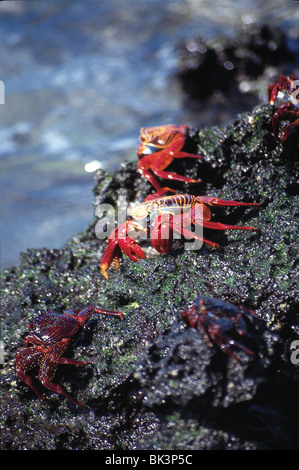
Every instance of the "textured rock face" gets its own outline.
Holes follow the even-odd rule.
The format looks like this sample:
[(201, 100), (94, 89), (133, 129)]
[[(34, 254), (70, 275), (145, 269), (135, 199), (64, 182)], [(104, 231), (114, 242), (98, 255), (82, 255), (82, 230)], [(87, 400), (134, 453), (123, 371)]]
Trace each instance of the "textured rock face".
[[(211, 449), (298, 448), (298, 418), (299, 366), (291, 362), (291, 343), (298, 338), (298, 201), (299, 187), (297, 162), (290, 168), (287, 157), (273, 138), (271, 127), (272, 108), (260, 106), (236, 119), (230, 126), (191, 132), (190, 143), (205, 157), (200, 161), (176, 161), (173, 169), (194, 178), (200, 177), (204, 183), (194, 186), (177, 185), (178, 190), (236, 200), (258, 202), (260, 210), (220, 208), (213, 210), (213, 219), (231, 224), (252, 225), (261, 229), (261, 234), (234, 231), (206, 233), (225, 249), (220, 253), (206, 246), (198, 251), (185, 251), (183, 243), (178, 240), (169, 255), (148, 258), (136, 263), (125, 257), (119, 271), (109, 271), (108, 282), (100, 275), (99, 263), (107, 243), (95, 237), (96, 218), (61, 250), (29, 250), (22, 253), (22, 266), (2, 272), (2, 337), (5, 347), (5, 361), (2, 366), (1, 423), (2, 449)], [(64, 384), (70, 393), (88, 406), (88, 410), (75, 407), (63, 397), (46, 391), (47, 400), (41, 401), (15, 376), (15, 356), (17, 348), (22, 347), (27, 325), (40, 311), (79, 308), (85, 305), (100, 305), (125, 312), (124, 322), (111, 318), (92, 317), (69, 354), (93, 363), (87, 367), (61, 366), (54, 381)], [(214, 346), (209, 348), (199, 331), (184, 326), (181, 320), (182, 309), (193, 302), (199, 293), (250, 308), (256, 312), (257, 322), (252, 333), (258, 345), (259, 356), (252, 358), (239, 351), (239, 364)], [(114, 203), (121, 193), (129, 202), (142, 201), (151, 189), (139, 176), (134, 163), (129, 163), (112, 175), (99, 170), (95, 180), (95, 204)]]

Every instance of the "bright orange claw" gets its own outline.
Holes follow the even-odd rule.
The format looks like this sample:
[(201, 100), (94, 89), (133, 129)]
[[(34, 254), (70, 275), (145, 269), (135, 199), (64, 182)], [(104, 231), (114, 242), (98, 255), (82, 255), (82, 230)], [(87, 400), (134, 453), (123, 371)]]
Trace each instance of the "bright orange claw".
[(140, 144), (138, 148), (137, 155), (139, 160), (138, 167), (139, 173), (149, 181), (154, 186), (157, 191), (154, 196), (160, 196), (166, 192), (170, 191), (175, 193), (176, 191), (167, 187), (162, 187), (158, 182), (154, 175), (164, 179), (181, 181), (189, 183), (198, 183), (202, 180), (195, 180), (165, 170), (175, 158), (192, 158), (199, 159), (203, 156), (187, 153), (182, 151), (188, 134), (188, 127), (183, 125), (179, 126), (175, 125), (166, 125), (150, 128), (141, 128), (140, 133)]

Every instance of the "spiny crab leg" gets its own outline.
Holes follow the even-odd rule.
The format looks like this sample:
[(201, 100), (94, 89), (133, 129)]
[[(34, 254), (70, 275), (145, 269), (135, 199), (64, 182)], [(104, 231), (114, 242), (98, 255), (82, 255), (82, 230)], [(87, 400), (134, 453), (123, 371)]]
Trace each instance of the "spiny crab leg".
[(36, 346), (34, 352), (31, 347), (26, 347), (18, 350), (16, 355), (17, 369), (17, 373), (18, 377), (26, 383), (36, 394), (40, 399), (45, 399), (44, 395), (40, 393), (34, 384), (31, 376), (26, 373), (32, 366), (31, 365), (32, 362), (42, 363), (43, 357), (44, 359), (45, 354), (44, 350), (40, 347)]
[(239, 226), (224, 224), (215, 222), (207, 221), (203, 220), (205, 221), (195, 222), (194, 223), (198, 224), (202, 223), (203, 227), (212, 229), (217, 230), (226, 230), (230, 229), (235, 230), (241, 230), (254, 231), (259, 232), (260, 230), (254, 227), (248, 226)]

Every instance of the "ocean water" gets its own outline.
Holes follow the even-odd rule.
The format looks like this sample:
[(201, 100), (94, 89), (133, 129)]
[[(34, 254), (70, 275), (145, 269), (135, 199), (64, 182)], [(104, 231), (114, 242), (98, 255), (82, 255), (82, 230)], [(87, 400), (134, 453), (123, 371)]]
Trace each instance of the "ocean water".
[[(198, 35), (207, 39), (218, 36), (234, 37), (242, 24), (266, 24), (280, 27), (291, 39), (298, 35), (299, 15), (299, 2), (282, 0), (266, 2), (260, 0), (232, 2), (228, 0), (211, 1), (205, 0), (62, 0), (14, 1), (0, 2), (0, 79), (5, 91), (0, 99), (1, 264), (1, 268), (19, 265), (19, 252), (28, 248), (59, 248), (72, 236), (86, 227), (93, 214), (92, 200), (93, 170), (97, 166), (110, 170), (117, 169), (123, 160), (135, 160), (140, 127), (170, 123), (183, 123), (195, 128), (203, 119), (199, 110), (189, 109), (176, 79), (178, 43)], [(222, 118), (216, 113), (204, 111), (206, 125), (218, 124)], [(232, 107), (224, 117), (233, 116), (237, 110)]]

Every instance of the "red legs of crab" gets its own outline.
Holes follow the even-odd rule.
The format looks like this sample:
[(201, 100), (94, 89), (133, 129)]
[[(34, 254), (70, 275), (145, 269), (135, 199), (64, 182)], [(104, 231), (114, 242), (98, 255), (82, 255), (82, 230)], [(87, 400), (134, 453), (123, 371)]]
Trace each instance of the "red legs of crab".
[[(123, 319), (123, 313), (119, 311), (110, 310), (99, 308), (97, 308), (94, 310), (96, 314), (97, 313), (103, 314), (109, 316), (114, 316), (119, 317), (122, 321)], [(82, 362), (81, 363), (82, 365)]]
[[(222, 250), (221, 246), (216, 243), (202, 237), (190, 230), (185, 227), (182, 227), (180, 223), (181, 222), (177, 223), (174, 220), (173, 227), (173, 228), (177, 233), (182, 234), (186, 237), (190, 239), (198, 240), (211, 246), (215, 248), (219, 251), (223, 251)], [(174, 216), (177, 217), (181, 217), (179, 216)], [(200, 222), (202, 223), (203, 221)]]
[[(43, 346), (32, 348), (24, 348), (17, 353), (17, 374), (36, 394), (41, 399), (46, 398), (37, 389), (33, 383), (32, 377), (25, 373), (32, 368), (37, 363), (41, 363), (40, 371), (38, 377), (44, 387), (45, 387), (51, 391), (61, 394), (65, 396), (79, 406), (84, 406), (84, 405), (72, 397), (65, 391), (63, 387), (57, 384), (53, 384), (51, 381), (59, 364), (82, 365), (88, 364), (88, 361), (81, 361), (74, 359), (56, 356), (63, 353), (67, 348), (71, 340), (70, 338), (64, 338), (53, 347), (45, 348)], [(34, 365), (32, 361), (35, 357)], [(47, 352), (51, 349), (51, 353)]]
[(154, 167), (153, 169), (152, 169), (157, 176), (158, 176), (164, 179), (176, 180), (179, 181), (189, 183), (199, 183), (203, 180), (196, 180), (188, 178), (184, 176), (179, 175), (175, 173), (162, 170), (160, 170), (154, 171), (155, 169)]
[[(231, 200), (224, 200), (217, 198), (202, 196), (198, 198), (200, 202), (214, 206), (221, 206), (236, 207), (240, 206), (251, 207), (258, 207), (258, 203), (253, 203), (239, 202)], [(202, 223), (204, 227), (217, 230), (224, 230), (228, 229), (243, 230), (254, 231), (259, 232), (259, 229), (249, 226), (237, 226), (226, 224), (219, 223), (204, 219), (201, 223)], [(193, 223), (197, 223), (194, 214), (194, 207), (191, 211), (191, 216)]]
[(51, 383), (48, 379), (42, 378), (39, 377), (44, 387), (45, 387), (51, 391), (59, 394), (63, 395), (77, 405), (86, 408), (86, 405), (82, 404), (82, 403), (71, 396), (67, 393), (61, 385)]
[[(160, 197), (167, 192), (171, 192), (176, 193), (176, 190), (172, 189), (168, 187), (164, 187), (160, 186), (158, 182), (155, 178), (150, 172), (149, 170), (146, 170), (142, 168), (139, 168), (138, 170), (140, 174), (154, 186), (157, 191), (153, 196), (156, 197)], [(150, 197), (149, 195), (148, 198)]]
[(81, 361), (74, 359), (69, 358), (61, 357), (61, 354), (68, 348), (71, 338), (63, 338), (63, 339), (51, 347), (51, 353), (46, 356), (41, 366), (38, 377), (41, 382), (43, 386), (52, 391), (63, 395), (72, 401), (79, 406), (83, 406), (81, 402), (78, 401), (69, 395), (61, 385), (55, 384), (51, 381), (54, 375), (59, 364), (80, 365), (84, 365), (88, 364), (88, 361)]
[(44, 399), (44, 396), (38, 391), (33, 383), (33, 378), (25, 373), (32, 368), (32, 358), (35, 357), (37, 362), (43, 361), (42, 360), (45, 355), (45, 352), (41, 350), (35, 350), (33, 353), (32, 348), (23, 348), (17, 352), (16, 359), (18, 365), (17, 368), (17, 374), (20, 378), (22, 380), (35, 392), (39, 399)]
[[(174, 222), (173, 225), (173, 229), (178, 233), (182, 234), (188, 238), (198, 240), (203, 242), (215, 248), (219, 251), (222, 251), (222, 247), (220, 245), (205, 238), (201, 237), (194, 232), (190, 230), (189, 231), (186, 227), (182, 227), (178, 224)], [(230, 229), (239, 230), (258, 231), (260, 230), (253, 227), (236, 226), (225, 224), (217, 223), (206, 221), (200, 220), (202, 221), (193, 221), (193, 223), (200, 226), (201, 225), (206, 228), (218, 230), (225, 230)]]
[[(222, 248), (216, 243), (208, 240), (200, 236), (194, 232), (186, 228), (190, 223), (207, 228), (218, 230), (225, 230), (229, 229), (236, 230), (243, 230), (259, 232), (259, 229), (249, 226), (238, 226), (208, 221), (210, 214), (208, 210), (200, 220), (196, 220), (196, 206), (203, 206), (203, 203), (198, 203), (191, 209), (190, 213), (183, 215), (179, 214), (172, 217), (171, 226), (174, 231), (191, 239), (196, 239), (212, 246), (221, 252)], [(252, 206), (256, 207), (257, 203), (245, 203), (233, 201), (225, 201), (217, 198), (201, 197), (200, 200), (204, 199), (204, 202), (212, 205), (235, 206)]]
[(210, 337), (219, 348), (229, 354), (232, 358), (238, 362), (240, 362), (236, 355), (231, 351), (230, 346), (236, 347), (240, 349), (249, 355), (254, 355), (253, 351), (247, 348), (240, 343), (234, 340), (223, 333), (221, 327), (218, 325), (208, 326), (208, 334), (203, 326), (199, 324), (199, 326), (205, 337), (209, 345), (211, 345)]
[[(250, 226), (240, 226), (225, 224), (218, 222), (213, 222), (209, 220), (209, 217), (207, 217), (198, 221), (196, 219), (196, 206), (198, 203), (191, 209), (191, 215), (190, 213), (191, 220), (193, 224), (201, 225), (206, 228), (217, 230), (243, 230), (259, 232), (260, 230), (254, 227)], [(200, 196), (200, 200), (203, 200), (204, 203), (209, 203), (210, 205), (233, 206), (251, 206), (256, 207), (259, 205), (256, 203), (245, 203), (228, 200), (227, 201), (213, 198), (201, 197)]]
[(175, 158), (186, 158), (201, 159), (203, 156), (188, 153), (181, 150), (185, 143), (185, 137), (181, 137), (176, 139), (169, 147), (158, 151), (148, 155), (143, 155), (140, 160), (138, 169), (141, 175), (147, 179), (155, 188), (157, 191), (154, 196), (160, 197), (168, 191), (175, 193), (177, 191), (167, 187), (161, 187), (155, 178), (151, 173), (150, 170), (157, 176), (163, 179), (167, 179), (185, 182), (188, 183), (199, 183), (203, 180), (196, 180), (164, 170)]
[[(162, 187), (157, 181), (155, 177), (151, 174), (149, 170), (146, 170), (142, 168), (139, 168), (139, 173), (153, 185), (157, 191), (154, 194), (147, 196), (146, 200), (150, 200), (152, 198), (157, 198), (163, 196), (167, 192), (171, 192), (175, 194), (178, 192), (176, 190), (168, 187)], [(151, 169), (156, 175), (164, 179), (181, 181), (188, 183), (200, 183), (202, 180), (196, 180), (192, 179), (179, 175), (175, 173), (165, 171), (157, 169), (155, 163)], [(165, 165), (162, 166), (165, 167)]]

